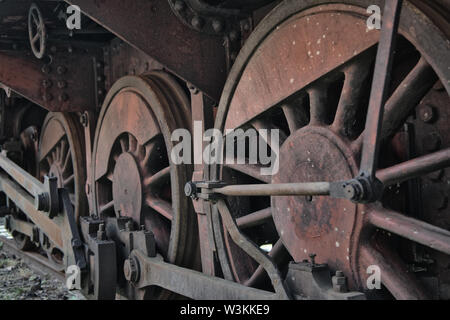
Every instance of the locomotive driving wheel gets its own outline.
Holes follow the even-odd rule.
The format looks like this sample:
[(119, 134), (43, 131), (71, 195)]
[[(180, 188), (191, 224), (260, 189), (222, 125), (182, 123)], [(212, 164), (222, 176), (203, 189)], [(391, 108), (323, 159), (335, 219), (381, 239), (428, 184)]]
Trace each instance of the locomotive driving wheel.
[[(333, 272), (339, 270), (344, 273), (350, 290), (360, 291), (377, 298), (417, 299), (430, 297), (430, 293), (446, 298), (449, 293), (439, 288), (430, 290), (423, 278), (434, 276), (443, 288), (449, 284), (448, 270), (450, 249), (449, 210), (445, 198), (433, 211), (428, 211), (430, 200), (424, 195), (431, 187), (441, 193), (448, 192), (448, 172), (442, 171), (407, 182), (395, 178), (396, 173), (419, 164), (415, 157), (429, 155), (428, 168), (450, 163), (449, 116), (449, 70), (447, 64), (450, 58), (449, 42), (439, 28), (409, 2), (404, 2), (392, 75), (390, 97), (385, 108), (382, 136), (382, 146), (377, 175), (387, 186), (381, 201), (373, 204), (356, 204), (346, 200), (320, 196), (308, 197), (303, 196), (246, 198), (229, 197), (228, 201), (238, 227), (257, 245), (266, 250), (283, 272), (289, 260), (301, 262), (313, 255), (316, 263), (327, 263)], [(242, 50), (231, 72), (222, 97), (216, 121), (216, 128), (222, 130), (242, 128), (280, 129), (279, 170), (270, 176), (260, 175), (262, 166), (226, 164), (212, 168), (213, 178), (233, 184), (260, 183), (327, 182), (346, 181), (358, 176), (369, 98), (379, 32), (368, 29), (366, 8), (374, 3), (383, 8), (383, 1), (352, 0), (343, 4), (326, 1), (285, 1), (261, 22)], [(227, 255), (220, 255), (222, 266), (228, 264), (235, 281), (251, 286), (267, 288), (270, 284), (262, 268), (225, 235), (224, 240)], [(382, 290), (368, 290), (368, 266), (377, 266), (381, 271)], [(408, 166), (395, 166), (408, 160)]]
[[(143, 226), (155, 235), (157, 251), (168, 262), (191, 268), (196, 262), (196, 241), (195, 216), (187, 198), (183, 196), (183, 189), (191, 170), (187, 165), (176, 166), (169, 160), (172, 148), (171, 133), (177, 128), (190, 128), (189, 102), (181, 87), (167, 74), (160, 72), (153, 72), (144, 76), (123, 78), (114, 85), (107, 97), (99, 119), (95, 140), (93, 162), (93, 173), (96, 208), (99, 217), (105, 219), (109, 217), (127, 217), (132, 219), (135, 229)], [(153, 289), (138, 297), (145, 298), (169, 298), (168, 292)], [(129, 296), (133, 294), (129, 289), (126, 294)]]
[[(43, 125), (40, 139), (38, 160), (39, 172), (39, 179), (43, 182), (45, 176), (56, 177), (58, 188), (64, 188), (68, 191), (74, 210), (75, 217), (78, 221), (79, 217), (86, 214), (87, 210), (87, 201), (84, 190), (86, 175), (84, 161), (84, 143), (83, 131), (77, 118), (75, 115), (64, 113), (49, 113), (46, 118)], [(59, 249), (54, 247), (48, 240), (41, 239), (41, 245), (51, 260), (60, 264), (62, 263), (63, 254)], [(62, 224), (62, 216), (53, 218)]]

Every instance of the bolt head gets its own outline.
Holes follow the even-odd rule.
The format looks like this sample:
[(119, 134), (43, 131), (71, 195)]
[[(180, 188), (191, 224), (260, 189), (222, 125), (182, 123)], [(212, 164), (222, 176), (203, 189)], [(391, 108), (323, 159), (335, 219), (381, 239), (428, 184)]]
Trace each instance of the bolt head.
[(229, 34), (229, 36), (230, 40), (234, 42), (235, 41), (238, 39), (239, 35), (237, 31), (236, 30), (232, 30)]
[(44, 65), (41, 70), (44, 74), (49, 74), (51, 71), (51, 67), (47, 65)]
[(51, 88), (53, 84), (51, 80), (47, 79), (46, 79), (42, 81), (42, 84), (44, 88)]
[(123, 269), (125, 278), (128, 281), (133, 282), (137, 282), (139, 279), (139, 268), (137, 262), (132, 258), (125, 260)]
[(218, 33), (222, 32), (224, 28), (224, 25), (222, 21), (218, 19), (214, 19), (212, 22), (212, 26), (215, 32)]
[(62, 75), (66, 73), (67, 72), (67, 68), (64, 66), (61, 65), (57, 67), (57, 73), (60, 75)]
[(423, 122), (428, 123), (432, 122), (435, 118), (435, 110), (432, 106), (428, 105), (424, 105), (419, 108), (419, 117)]
[(201, 17), (197, 16), (194, 16), (191, 21), (191, 24), (194, 28), (198, 29), (202, 29), (204, 25), (204, 21)]
[(67, 102), (65, 101), (69, 100), (69, 98), (67, 94), (66, 93), (62, 93), (59, 97), (58, 100), (61, 102)]
[(67, 82), (63, 80), (59, 80), (57, 84), (58, 88), (63, 89), (67, 87)]
[(441, 146), (441, 139), (440, 135), (436, 132), (432, 132), (425, 136), (422, 142), (423, 146), (424, 149), (429, 152), (437, 151)]
[(184, 191), (185, 191), (185, 195), (188, 197), (194, 197), (196, 195), (196, 191), (197, 187), (196, 187), (195, 183), (191, 182), (187, 182), (189, 183), (186, 183)]
[(177, 1), (175, 1), (174, 5), (174, 9), (177, 11), (183, 11), (185, 8), (185, 3), (183, 1), (179, 0)]

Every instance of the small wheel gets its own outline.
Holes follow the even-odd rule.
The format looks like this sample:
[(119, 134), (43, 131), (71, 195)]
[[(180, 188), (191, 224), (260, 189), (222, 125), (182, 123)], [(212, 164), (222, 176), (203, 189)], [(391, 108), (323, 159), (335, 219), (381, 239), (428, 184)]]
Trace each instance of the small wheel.
[(42, 182), (45, 176), (52, 176), (57, 178), (59, 188), (67, 188), (71, 201), (74, 207), (74, 212), (76, 218), (85, 214), (87, 210), (87, 200), (84, 191), (86, 172), (85, 174), (83, 139), (83, 134), (78, 121), (72, 115), (64, 113), (49, 113), (46, 118), (42, 130), (39, 148), (39, 177)]
[(37, 5), (34, 2), (29, 9), (28, 20), (28, 28), (30, 45), (33, 52), (36, 58), (41, 59), (44, 57), (46, 49), (46, 29), (44, 20), (43, 15), (41, 11)]

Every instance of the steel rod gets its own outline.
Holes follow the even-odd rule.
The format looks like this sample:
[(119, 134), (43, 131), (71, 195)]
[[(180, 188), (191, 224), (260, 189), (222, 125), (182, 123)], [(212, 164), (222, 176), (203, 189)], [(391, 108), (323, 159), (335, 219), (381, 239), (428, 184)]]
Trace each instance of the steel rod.
[(396, 183), (400, 183), (404, 181), (418, 177), (422, 175), (436, 171), (450, 166), (450, 148), (428, 155), (416, 158), (385, 169), (379, 170), (376, 175), (379, 180), (386, 186)]
[(37, 179), (21, 168), (3, 154), (0, 154), (0, 167), (31, 195), (36, 196), (45, 192), (44, 186)]
[(297, 183), (275, 184), (265, 184), (243, 185), (233, 185), (212, 189), (214, 193), (230, 196), (299, 196), (303, 195), (305, 196), (309, 195), (313, 196), (328, 195), (330, 194), (330, 183), (326, 182), (314, 182), (310, 183)]
[(389, 211), (385, 209), (370, 211), (369, 218), (371, 224), (382, 229), (398, 235), (421, 244), (447, 254), (450, 254), (450, 231), (436, 227), (427, 223), (405, 216), (393, 211)]
[(360, 174), (371, 178), (375, 178), (375, 172), (377, 168), (380, 138), (384, 111), (384, 106), (388, 96), (391, 70), (392, 70), (394, 51), (402, 4), (402, 0), (385, 1), (385, 6), (383, 14), (383, 24), (378, 49), (368, 111), (367, 116), (363, 144), (361, 167)]
[(50, 240), (54, 242), (56, 246), (62, 249), (63, 245), (62, 235), (60, 227), (52, 220), (43, 213), (36, 210), (34, 199), (17, 184), (9, 179), (7, 175), (0, 173), (0, 191), (4, 192), (11, 201), (30, 218), (33, 223), (47, 235)]

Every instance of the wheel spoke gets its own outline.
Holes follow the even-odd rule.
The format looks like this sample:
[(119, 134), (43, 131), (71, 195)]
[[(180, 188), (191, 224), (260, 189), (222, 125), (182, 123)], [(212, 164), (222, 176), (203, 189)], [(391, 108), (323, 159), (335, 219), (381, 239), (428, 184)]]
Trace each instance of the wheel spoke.
[(114, 202), (113, 200), (108, 203), (100, 207), (99, 213), (101, 214), (109, 210), (114, 208)]
[(303, 103), (305, 99), (305, 95), (300, 99), (301, 103), (297, 104), (285, 104), (281, 107), (284, 113), (286, 119), (288, 123), (290, 134), (293, 134), (294, 132), (307, 125), (309, 121), (308, 116), (304, 107)]
[(419, 177), (422, 175), (436, 171), (450, 166), (450, 148), (444, 150), (410, 160), (388, 168), (384, 169), (378, 171), (376, 176), (385, 186), (403, 182), (407, 180)]
[(244, 164), (245, 165), (235, 164), (224, 164), (224, 166), (231, 169), (242, 173), (255, 179), (265, 183), (270, 183), (271, 181), (271, 177), (267, 175), (262, 175), (261, 172), (262, 166), (258, 165)]
[(344, 69), (345, 78), (334, 122), (331, 129), (337, 133), (345, 136), (349, 136), (349, 130), (355, 120), (358, 109), (360, 106), (360, 100), (362, 95), (363, 83), (369, 73), (370, 61), (367, 57), (363, 59), (360, 59), (350, 65)]
[[(424, 58), (421, 58), (417, 64), (397, 88), (386, 103), (384, 113), (381, 137), (382, 140), (394, 134), (409, 115), (411, 111), (418, 105), (420, 101), (432, 87), (438, 79), (431, 66), (426, 62)], [(364, 138), (365, 130), (352, 144), (352, 149), (355, 152), (359, 152), (362, 148)]]
[(59, 161), (58, 157), (59, 153), (57, 149), (57, 146), (56, 148), (52, 153), (52, 158), (54, 161), (54, 162), (58, 163)]
[(167, 219), (172, 221), (173, 217), (173, 212), (172, 205), (167, 201), (151, 196), (147, 196), (145, 202), (146, 200), (146, 203), (149, 207), (157, 212)]
[(62, 172), (65, 173), (69, 168), (69, 161), (71, 158), (71, 154), (70, 150), (68, 150), (65, 156), (64, 163), (62, 168)]
[(36, 12), (34, 10), (31, 14), (33, 21), (35, 24), (37, 28), (39, 28), (41, 24), (40, 21), (39, 17), (38, 17)]
[(313, 86), (307, 90), (309, 95), (310, 105), (310, 125), (315, 126), (319, 126), (325, 124), (327, 116), (327, 89), (325, 84), (320, 83)]
[(397, 88), (387, 102), (385, 108), (385, 112), (383, 120), (382, 139), (384, 139), (395, 133), (408, 116), (413, 109), (418, 105), (420, 101), (433, 86), (438, 79), (431, 66), (426, 62), (424, 58), (421, 58), (417, 64)]
[(272, 218), (272, 212), (270, 206), (269, 208), (263, 209), (249, 214), (244, 216), (237, 219), (236, 220), (237, 225), (242, 229), (243, 229), (263, 224), (264, 223), (268, 220)]
[(137, 150), (137, 141), (133, 135), (129, 134), (128, 133), (129, 142), (128, 140), (129, 150), (130, 152), (135, 153)]
[(158, 139), (156, 138), (159, 137), (163, 137), (160, 135), (156, 135), (150, 141), (149, 140), (145, 146), (145, 156), (141, 162), (141, 166), (144, 167), (146, 167), (150, 160), (150, 158), (154, 150), (157, 146)]
[(64, 161), (67, 150), (67, 144), (66, 140), (63, 139), (61, 142), (60, 149), (59, 148), (60, 152), (58, 158), (59, 159), (59, 163), (62, 164), (62, 161)]
[(145, 189), (150, 188), (155, 188), (166, 182), (170, 181), (170, 167), (166, 167), (160, 171), (144, 180), (144, 187)]
[(120, 144), (122, 152), (123, 153), (125, 153), (129, 151), (128, 139), (127, 139), (123, 137), (119, 139)]
[(381, 274), (381, 281), (394, 297), (399, 300), (419, 300), (428, 298), (424, 292), (425, 292), (417, 280), (415, 276), (408, 271), (406, 266), (397, 255), (387, 248), (383, 248), (383, 252), (382, 254), (372, 247), (367, 245), (361, 247), (360, 252), (360, 261), (362, 265), (369, 266), (376, 266), (380, 268)]
[[(280, 265), (285, 263), (288, 259), (289, 255), (286, 250), (280, 238), (275, 244), (272, 249), (267, 255), (274, 260), (275, 264)], [(260, 264), (252, 275), (243, 285), (249, 286), (253, 286), (259, 284), (263, 280), (266, 273), (263, 267)]]
[(74, 174), (73, 174), (68, 177), (69, 178), (64, 179), (63, 185), (66, 187), (67, 186), (74, 182), (75, 176)]
[(431, 248), (450, 255), (450, 231), (445, 230), (426, 223), (400, 214), (396, 212), (385, 209), (377, 209), (369, 213), (369, 220), (371, 224), (377, 227), (416, 242)]
[(281, 146), (283, 143), (287, 138), (286, 134), (280, 129), (276, 127), (275, 127), (273, 123), (264, 119), (254, 119), (251, 124), (257, 130), (267, 130), (267, 139), (264, 139), (267, 145), (273, 150), (271, 143), (270, 135), (270, 130), (279, 130), (279, 145)]
[(33, 37), (31, 41), (33, 45), (34, 44), (41, 38), (41, 32), (40, 34), (39, 29), (37, 33), (34, 37)]

